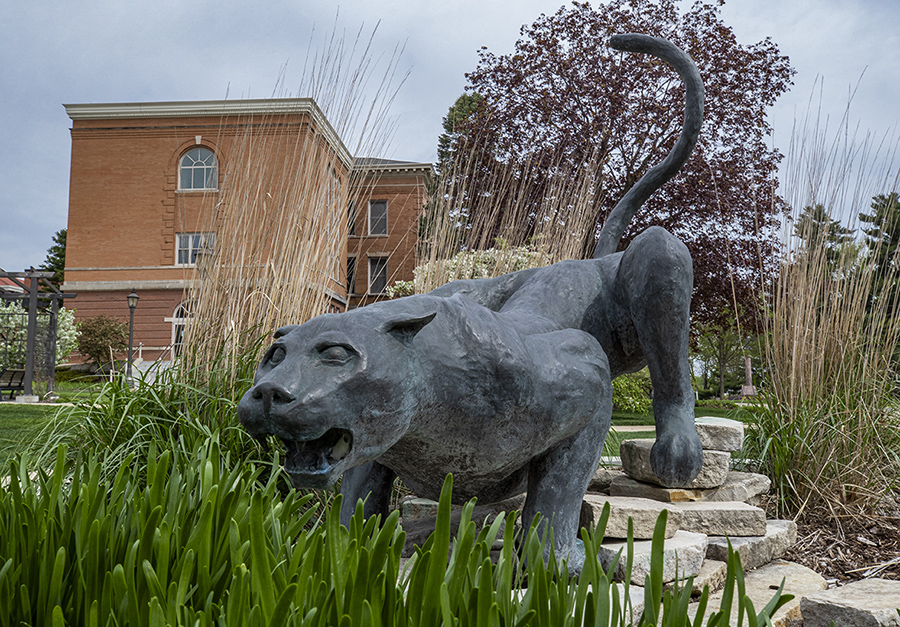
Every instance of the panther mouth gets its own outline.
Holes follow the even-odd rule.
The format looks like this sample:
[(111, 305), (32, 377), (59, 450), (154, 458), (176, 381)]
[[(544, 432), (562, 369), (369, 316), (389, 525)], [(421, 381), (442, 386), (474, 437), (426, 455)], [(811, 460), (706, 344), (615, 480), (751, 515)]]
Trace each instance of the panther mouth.
[(292, 477), (322, 478), (332, 474), (336, 466), (348, 456), (352, 449), (353, 441), (352, 433), (347, 429), (332, 428), (318, 438), (306, 441), (282, 439), (286, 449), (284, 468)]

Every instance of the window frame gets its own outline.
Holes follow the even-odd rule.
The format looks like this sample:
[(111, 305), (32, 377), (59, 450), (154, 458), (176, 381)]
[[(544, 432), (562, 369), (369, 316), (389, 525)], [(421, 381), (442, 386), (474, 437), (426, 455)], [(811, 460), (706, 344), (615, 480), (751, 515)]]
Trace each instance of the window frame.
[[(348, 253), (347, 258), (346, 276), (347, 284), (347, 292), (348, 296), (355, 295), (357, 294), (356, 289), (356, 281), (358, 274), (358, 255), (354, 253)], [(353, 270), (351, 274), (351, 264), (352, 262)]]
[[(218, 191), (218, 157), (213, 150), (205, 146), (192, 146), (179, 157), (178, 164), (178, 180), (177, 189), (181, 192), (201, 192)], [(212, 183), (213, 187), (185, 187), (183, 173), (185, 169), (189, 169), (193, 172), (200, 170), (205, 172), (210, 171), (209, 173), (203, 175), (203, 184)], [(194, 164), (186, 166), (184, 162), (194, 151), (198, 152), (205, 151), (211, 155), (213, 162), (209, 165), (196, 165), (200, 160), (196, 159)], [(191, 179), (192, 185), (196, 178), (193, 174)]]
[[(389, 255), (368, 255), (368, 268), (367, 294), (375, 296), (386, 294), (389, 278), (388, 261)], [(374, 279), (373, 272), (373, 262), (383, 262), (384, 282), (384, 288), (380, 291), (374, 291), (373, 288)]]
[[(368, 236), (379, 237), (385, 237), (389, 235), (389, 215), (388, 202), (385, 198), (384, 200), (369, 200), (367, 216), (368, 228), (367, 230)], [(375, 204), (383, 204), (384, 208), (384, 216), (383, 220), (384, 226), (384, 232), (375, 233), (373, 229), (372, 209)]]
[[(214, 232), (177, 232), (175, 235), (175, 267), (196, 267), (196, 258), (199, 251), (204, 250), (212, 251), (215, 247), (216, 239)], [(189, 262), (181, 262), (181, 254), (182, 250), (186, 250)], [(190, 245), (184, 249), (181, 245), (183, 238), (187, 238)], [(194, 238), (197, 238), (196, 243)]]

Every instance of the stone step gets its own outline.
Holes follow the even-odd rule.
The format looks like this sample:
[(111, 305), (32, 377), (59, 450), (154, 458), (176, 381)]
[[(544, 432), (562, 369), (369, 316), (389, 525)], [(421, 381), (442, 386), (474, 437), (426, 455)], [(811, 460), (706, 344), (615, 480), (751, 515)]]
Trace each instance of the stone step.
[(627, 496), (647, 498), (664, 502), (713, 501), (741, 501), (753, 505), (758, 505), (762, 496), (768, 492), (772, 482), (765, 475), (735, 471), (729, 471), (724, 484), (717, 488), (705, 489), (670, 488), (635, 480), (623, 474), (611, 475), (608, 489), (610, 496)]
[(813, 593), (801, 599), (800, 606), (804, 627), (828, 627), (834, 625), (845, 627), (900, 627), (900, 616), (897, 611), (900, 607), (900, 580), (869, 579), (853, 582), (837, 588)]
[[(682, 579), (699, 574), (707, 548), (707, 536), (700, 534), (683, 531), (678, 531), (670, 538), (665, 540), (663, 556), (663, 583), (675, 582), (677, 568), (677, 578)], [(630, 582), (635, 585), (643, 585), (650, 570), (650, 560), (652, 541), (648, 540), (633, 541), (633, 562)], [(615, 541), (604, 541), (598, 552), (598, 557), (604, 568), (608, 569), (616, 555), (621, 551), (621, 556), (613, 574), (614, 580), (623, 581), (625, 577), (627, 542)]]
[[(633, 538), (637, 540), (645, 540), (652, 539), (657, 520), (662, 511), (668, 508), (668, 504), (648, 499), (628, 497), (617, 497), (597, 495), (589, 493), (585, 495), (584, 500), (592, 509), (594, 524), (600, 519), (604, 506), (609, 503), (610, 513), (605, 532), (604, 537), (622, 539), (627, 537), (628, 521), (630, 517), (633, 522)], [(682, 527), (681, 512), (671, 511), (667, 521), (665, 538), (671, 538)]]
[[(742, 565), (745, 570), (752, 570), (782, 556), (788, 548), (796, 542), (797, 536), (797, 526), (792, 520), (767, 520), (765, 535), (754, 537), (739, 537), (731, 538), (732, 549), (740, 556)], [(728, 554), (728, 538), (721, 536), (710, 536), (706, 558), (726, 562)]]
[(726, 578), (727, 570), (727, 563), (716, 560), (705, 559), (698, 574), (693, 581), (692, 596), (696, 596), (700, 595), (706, 586), (710, 593), (714, 593), (723, 587)]
[(663, 510), (669, 511), (666, 538), (670, 537), (679, 530), (718, 536), (740, 537), (765, 535), (767, 529), (765, 514), (762, 509), (740, 502), (703, 502), (665, 503), (650, 499), (586, 494), (584, 500), (591, 508), (594, 522), (599, 520), (605, 505), (609, 504), (611, 510), (604, 536), (611, 538), (627, 538), (628, 518), (633, 520), (633, 538), (640, 540), (651, 539), (657, 519)]
[(744, 435), (744, 426), (742, 422), (725, 418), (706, 416), (697, 416), (695, 420), (695, 427), (704, 450), (728, 451), (741, 451)]
[(609, 494), (611, 484), (616, 478), (625, 476), (621, 467), (613, 468), (609, 468), (601, 466), (595, 472), (589, 483), (587, 491), (591, 493), (600, 493)]
[[(825, 579), (810, 569), (795, 563), (780, 560), (744, 574), (745, 594), (749, 596), (757, 613), (765, 606), (774, 595), (783, 579), (785, 583), (784, 594), (792, 594), (795, 598), (777, 611), (773, 617), (774, 627), (795, 627), (802, 624), (807, 627), (802, 621), (800, 611), (801, 597), (809, 595), (827, 588)], [(710, 595), (706, 611), (706, 617), (720, 609), (723, 598), (723, 590)], [(737, 625), (737, 599), (733, 603), (729, 625)], [(691, 619), (695, 618), (698, 607), (698, 603), (692, 603), (689, 607), (688, 613)]]
[[(623, 468), (628, 475), (637, 480), (662, 485), (662, 483), (652, 470), (650, 462), (650, 452), (655, 440), (643, 439), (624, 440), (620, 445), (620, 454)], [(702, 467), (698, 476), (686, 487), (690, 489), (706, 489), (719, 487), (725, 483), (730, 467), (730, 453), (720, 451), (704, 450)]]
[(679, 512), (681, 521), (679, 529), (714, 536), (727, 536), (732, 538), (764, 536), (767, 530), (765, 512), (761, 509), (742, 502), (731, 501), (721, 502), (695, 502), (667, 503), (670, 512)]

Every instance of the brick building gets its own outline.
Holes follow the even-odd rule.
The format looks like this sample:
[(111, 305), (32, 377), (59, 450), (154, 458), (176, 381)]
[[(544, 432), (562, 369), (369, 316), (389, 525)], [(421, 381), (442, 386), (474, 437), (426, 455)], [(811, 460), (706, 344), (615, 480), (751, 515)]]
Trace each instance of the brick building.
[(76, 308), (76, 320), (103, 314), (128, 320), (127, 294), (134, 288), (141, 298), (135, 313), (135, 346), (141, 346), (143, 360), (168, 359), (174, 357), (186, 320), (184, 305), (199, 251), (215, 242), (215, 235), (200, 223), (202, 209), (228, 194), (225, 172), (248, 132), (264, 133), (271, 147), (296, 145), (298, 134), (311, 134), (326, 147), (338, 181), (360, 180), (357, 190), (349, 190), (350, 206), (336, 209), (349, 220), (347, 246), (338, 246), (336, 264), (345, 270), (325, 287), (331, 299), (329, 310), (339, 311), (382, 299), (385, 286), (396, 280), (410, 280), (414, 269), (417, 216), (425, 201), (425, 181), (431, 170), (429, 164), (352, 157), (315, 102), (308, 98), (282, 99), (65, 105), (72, 122), (72, 148), (65, 281), (64, 290), (79, 295), (66, 305)]

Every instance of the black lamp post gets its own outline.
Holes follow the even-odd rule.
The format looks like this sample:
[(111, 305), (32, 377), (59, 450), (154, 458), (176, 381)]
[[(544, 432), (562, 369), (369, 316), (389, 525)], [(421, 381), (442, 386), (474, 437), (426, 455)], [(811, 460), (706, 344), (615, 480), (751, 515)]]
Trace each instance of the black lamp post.
[(130, 312), (129, 337), (126, 370), (126, 378), (129, 384), (131, 384), (132, 376), (132, 361), (133, 341), (134, 319), (134, 313), (139, 299), (138, 295), (133, 288), (130, 294), (126, 296)]

